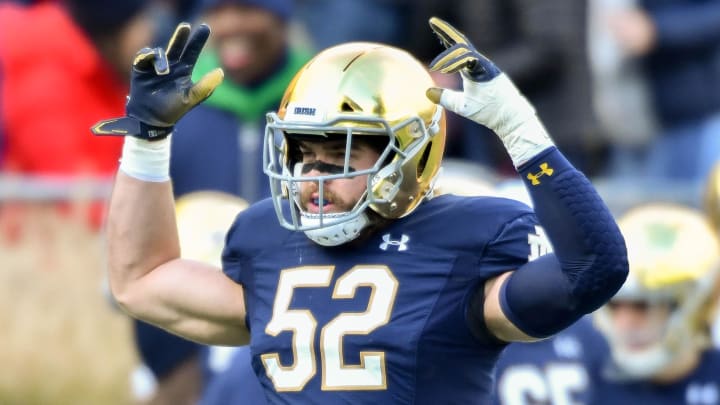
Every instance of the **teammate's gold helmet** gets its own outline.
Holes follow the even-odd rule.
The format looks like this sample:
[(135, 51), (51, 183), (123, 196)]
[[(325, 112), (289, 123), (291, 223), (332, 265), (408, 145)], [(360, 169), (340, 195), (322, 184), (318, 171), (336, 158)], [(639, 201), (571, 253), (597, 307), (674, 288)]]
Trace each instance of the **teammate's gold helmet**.
[(706, 181), (704, 193), (704, 209), (708, 217), (718, 231), (720, 231), (720, 162), (718, 162), (712, 170)]
[[(264, 168), (271, 181), (271, 191), (280, 222), (285, 228), (303, 231), (314, 241), (323, 245), (337, 245), (353, 239), (369, 224), (367, 208), (384, 218), (393, 219), (408, 215), (432, 190), (432, 184), (440, 167), (445, 141), (444, 114), (442, 108), (429, 101), (425, 95), (425, 90), (435, 84), (424, 66), (406, 51), (377, 43), (348, 43), (327, 49), (319, 54), (300, 70), (289, 85), (277, 113), (269, 113), (264, 146)], [(320, 199), (320, 214), (305, 213), (298, 200), (299, 183), (306, 181), (318, 182), (322, 194), (324, 181), (368, 175), (366, 194), (350, 212), (322, 214), (323, 195)], [(309, 177), (301, 175), (294, 148), (298, 138), (309, 138), (346, 140), (345, 166), (341, 172)], [(372, 169), (353, 171), (349, 164), (349, 146), (359, 135), (380, 145), (380, 157)], [(285, 198), (291, 201), (289, 209), (281, 203)]]
[[(630, 378), (647, 378), (665, 369), (684, 349), (703, 347), (710, 343), (710, 326), (713, 319), (718, 292), (720, 245), (716, 233), (702, 213), (693, 209), (674, 205), (653, 204), (632, 209), (618, 221), (627, 246), (630, 273), (625, 283), (609, 304), (597, 311), (596, 320), (599, 328), (608, 338), (614, 361), (624, 375)], [(614, 328), (608, 306), (619, 301), (628, 301), (646, 305), (665, 304), (670, 314), (654, 332), (638, 331), (634, 338), (624, 337)], [(644, 341), (642, 349), (638, 349), (639, 341)]]
[(177, 225), (182, 255), (183, 259), (190, 259), (213, 265), (222, 268), (221, 257), (226, 235), (236, 216), (249, 205), (246, 201), (238, 197), (223, 192), (209, 191), (198, 191), (181, 196), (176, 202), (175, 208)]

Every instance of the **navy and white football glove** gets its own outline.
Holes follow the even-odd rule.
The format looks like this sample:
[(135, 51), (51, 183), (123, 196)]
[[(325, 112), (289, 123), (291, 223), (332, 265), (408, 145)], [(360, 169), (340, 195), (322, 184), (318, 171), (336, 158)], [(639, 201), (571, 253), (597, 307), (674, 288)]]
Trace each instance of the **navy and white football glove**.
[(433, 16), (429, 21), (430, 27), (446, 48), (429, 65), (430, 70), (445, 73), (460, 73), (462, 78), (463, 92), (433, 87), (427, 90), (427, 97), (432, 101), (455, 113), (488, 127), (500, 137), (516, 168), (520, 166), (553, 144), (544, 127), (537, 117), (534, 108), (509, 79), (493, 62), (476, 50), (466, 36), (446, 22)]
[(96, 135), (128, 135), (151, 141), (166, 138), (172, 131), (175, 123), (186, 113), (195, 106), (206, 99), (223, 80), (223, 70), (218, 68), (208, 73), (195, 84), (191, 79), (192, 72), (199, 55), (210, 34), (210, 28), (202, 23), (193, 32), (189, 23), (181, 23), (177, 27), (165, 51), (162, 47), (141, 49), (136, 55), (133, 63), (130, 90), (126, 106), (126, 117), (103, 120), (94, 125), (91, 130)]

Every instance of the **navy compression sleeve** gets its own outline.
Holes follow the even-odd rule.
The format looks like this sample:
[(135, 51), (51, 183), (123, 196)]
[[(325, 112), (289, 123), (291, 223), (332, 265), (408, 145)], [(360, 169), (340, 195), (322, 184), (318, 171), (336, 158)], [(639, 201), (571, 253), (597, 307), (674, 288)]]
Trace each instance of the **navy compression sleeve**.
[(500, 291), (500, 301), (503, 312), (513, 324), (528, 335), (539, 338), (549, 336), (565, 328), (587, 313), (594, 311), (612, 297), (621, 286), (628, 273), (627, 254), (624, 241), (617, 225), (608, 209), (586, 177), (572, 166), (556, 148), (552, 147), (523, 165), (518, 171), (526, 183), (538, 218), (553, 246), (554, 252), (522, 266), (511, 274)]

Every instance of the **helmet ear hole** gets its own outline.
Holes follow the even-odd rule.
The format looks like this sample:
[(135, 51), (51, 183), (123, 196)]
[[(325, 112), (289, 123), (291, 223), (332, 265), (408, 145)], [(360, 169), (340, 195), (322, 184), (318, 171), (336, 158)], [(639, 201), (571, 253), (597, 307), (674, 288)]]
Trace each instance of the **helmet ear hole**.
[(419, 179), (420, 178), (422, 177), (428, 160), (432, 149), (432, 142), (429, 142), (426, 146), (418, 162), (416, 175)]
[(343, 112), (355, 112), (355, 109), (347, 102), (342, 102), (340, 110)]

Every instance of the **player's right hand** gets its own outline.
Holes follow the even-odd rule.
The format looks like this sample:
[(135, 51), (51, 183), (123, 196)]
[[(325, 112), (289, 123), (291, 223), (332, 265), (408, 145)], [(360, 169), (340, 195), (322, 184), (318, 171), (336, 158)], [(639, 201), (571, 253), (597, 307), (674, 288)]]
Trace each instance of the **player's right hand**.
[(223, 70), (218, 68), (208, 73), (196, 83), (192, 82), (191, 75), (200, 53), (210, 34), (208, 25), (200, 24), (193, 32), (189, 23), (180, 23), (169, 42), (166, 50), (160, 47), (154, 48), (144, 48), (137, 53), (134, 60), (131, 78), (130, 91), (126, 106), (126, 117), (104, 120), (93, 126), (91, 130), (96, 135), (129, 135), (148, 140), (158, 140), (167, 137), (172, 131), (174, 125), (182, 116), (195, 106), (206, 99), (223, 80)]

